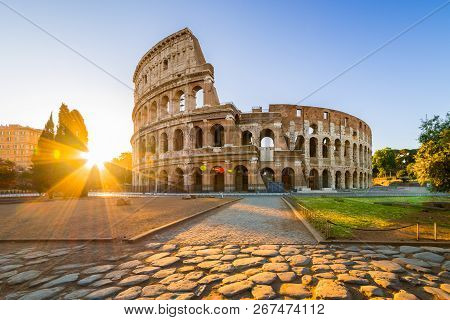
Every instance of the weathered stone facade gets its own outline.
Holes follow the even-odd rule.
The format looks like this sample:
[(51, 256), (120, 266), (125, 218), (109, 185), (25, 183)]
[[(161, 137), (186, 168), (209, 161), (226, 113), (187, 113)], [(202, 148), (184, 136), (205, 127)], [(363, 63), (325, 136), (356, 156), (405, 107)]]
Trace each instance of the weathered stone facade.
[(220, 104), (214, 84), (214, 67), (206, 62), (198, 41), (189, 29), (183, 29), (162, 40), (146, 53), (137, 66), (133, 79), (135, 86), (135, 105), (133, 111), (134, 133), (131, 139), (133, 150), (133, 187), (135, 191), (154, 192), (265, 191), (369, 188), (371, 181), (371, 167), (372, 139), (371, 130), (365, 122), (351, 115), (331, 109), (307, 106), (281, 104), (269, 105), (268, 112), (254, 107), (250, 113), (242, 112), (231, 103)]

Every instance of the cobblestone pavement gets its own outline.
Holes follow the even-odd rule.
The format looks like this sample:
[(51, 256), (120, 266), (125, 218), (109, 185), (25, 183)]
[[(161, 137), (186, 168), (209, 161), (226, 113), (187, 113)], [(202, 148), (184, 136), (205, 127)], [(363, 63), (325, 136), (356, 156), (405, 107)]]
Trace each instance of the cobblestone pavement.
[(290, 244), (312, 244), (317, 242), (281, 199), (280, 197), (268, 196), (261, 196), (259, 197), (247, 197), (224, 208), (217, 212), (196, 218), (149, 239), (159, 242), (183, 243), (191, 245), (198, 244), (220, 244), (222, 243), (231, 244), (235, 243), (240, 244), (263, 244), (267, 243)]
[(278, 198), (268, 197), (241, 201), (218, 212), (212, 213), (161, 233), (158, 237), (165, 240), (157, 242), (153, 238), (137, 243), (87, 243), (82, 245), (25, 243), (3, 243), (0, 247), (0, 299), (247, 299), (449, 299), (450, 289), (450, 249), (437, 247), (366, 245), (321, 245), (313, 244), (309, 234), (300, 229)]

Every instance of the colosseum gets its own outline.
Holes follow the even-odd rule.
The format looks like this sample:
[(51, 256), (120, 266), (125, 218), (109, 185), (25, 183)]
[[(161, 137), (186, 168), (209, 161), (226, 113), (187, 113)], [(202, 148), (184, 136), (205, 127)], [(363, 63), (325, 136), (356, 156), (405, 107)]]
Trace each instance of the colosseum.
[(189, 29), (185, 28), (161, 40), (142, 57), (137, 66), (133, 78), (135, 88), (133, 113), (134, 133), (131, 139), (133, 150), (133, 191), (145, 192), (300, 192), (304, 191), (367, 188), (371, 185), (371, 130), (365, 122), (349, 114), (327, 108), (287, 104), (270, 104), (267, 110), (260, 107), (253, 107), (250, 112), (242, 112), (233, 103), (220, 103), (214, 83), (214, 67), (206, 61), (198, 40)]

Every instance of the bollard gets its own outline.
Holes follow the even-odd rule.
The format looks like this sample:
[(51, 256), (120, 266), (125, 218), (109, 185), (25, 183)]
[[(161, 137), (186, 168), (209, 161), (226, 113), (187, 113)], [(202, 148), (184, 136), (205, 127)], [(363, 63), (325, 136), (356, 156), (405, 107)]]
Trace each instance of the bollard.
[(419, 238), (419, 223), (417, 223), (416, 226), (416, 239), (418, 242)]
[(434, 224), (434, 240), (437, 241), (437, 225), (435, 221)]

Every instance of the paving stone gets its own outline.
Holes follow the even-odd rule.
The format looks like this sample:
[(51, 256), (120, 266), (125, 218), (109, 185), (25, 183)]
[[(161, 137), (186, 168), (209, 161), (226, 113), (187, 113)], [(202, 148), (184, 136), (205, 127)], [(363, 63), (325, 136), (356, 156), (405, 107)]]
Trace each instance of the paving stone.
[(331, 271), (331, 267), (328, 265), (324, 265), (325, 264), (321, 265), (313, 265), (311, 268), (311, 270), (315, 273), (327, 272)]
[(252, 256), (273, 257), (278, 256), (279, 254), (278, 250), (264, 249), (257, 249), (259, 250), (255, 250), (252, 252)]
[(162, 269), (159, 267), (151, 266), (147, 266), (149, 267), (139, 267), (134, 270), (133, 271), (134, 274), (143, 274), (150, 275), (155, 273), (160, 270)]
[(332, 264), (330, 265), (329, 265), (331, 269), (335, 272), (340, 273), (345, 272), (347, 271), (347, 267), (343, 264)]
[(231, 297), (235, 295), (249, 290), (254, 286), (253, 282), (252, 282), (248, 280), (244, 280), (242, 281), (229, 284), (223, 286), (218, 289), (218, 292), (226, 297)]
[(14, 264), (12, 265), (7, 265), (0, 267), (0, 273), (8, 272), (9, 271), (18, 269), (24, 266), (21, 264)]
[(19, 273), (17, 272), (19, 271), (13, 270), (15, 271), (4, 272), (6, 273), (0, 273), (0, 280), (2, 279), (11, 277)]
[(140, 252), (132, 256), (132, 259), (139, 260), (145, 259), (154, 254), (154, 251), (150, 250), (148, 251), (146, 251)]
[(343, 299), (351, 299), (351, 295), (348, 289), (343, 285), (336, 281), (332, 280), (322, 279), (318, 283), (315, 289), (315, 299), (326, 299), (330, 300)]
[(112, 271), (108, 273), (104, 276), (104, 278), (109, 279), (113, 281), (115, 281), (119, 280), (123, 277), (129, 273), (129, 270), (115, 270), (117, 271)]
[(232, 254), (227, 254), (229, 255), (225, 255), (220, 258), (221, 261), (232, 261), (236, 259), (236, 255)]
[(22, 272), (12, 276), (7, 279), (7, 283), (10, 285), (14, 285), (21, 284), (28, 281), (32, 280), (40, 276), (41, 272), (37, 270), (32, 270), (28, 271)]
[(385, 255), (394, 255), (399, 253), (400, 252), (396, 250), (386, 249), (382, 249), (380, 250), (375, 250), (379, 253)]
[(414, 257), (418, 259), (439, 263), (443, 262), (445, 260), (444, 256), (431, 252), (421, 252), (413, 254), (413, 258)]
[(288, 258), (289, 263), (294, 266), (305, 266), (311, 263), (311, 259), (308, 257), (301, 255), (295, 255)]
[(396, 300), (419, 300), (415, 295), (404, 290), (400, 290), (400, 291), (394, 294), (393, 299)]
[(55, 279), (59, 276), (48, 276), (46, 277), (42, 277), (28, 283), (28, 287), (33, 287), (38, 286), (45, 283)]
[(76, 269), (84, 267), (89, 267), (95, 265), (94, 263), (80, 264), (76, 263), (78, 264), (67, 264), (55, 267), (54, 270), (63, 270)]
[(154, 297), (159, 296), (167, 291), (167, 290), (166, 286), (159, 284), (155, 284), (147, 286), (143, 288), (142, 287), (141, 295), (144, 297)]
[(450, 261), (447, 261), (442, 264), (442, 269), (447, 270), (445, 271), (450, 271)]
[(297, 255), (301, 252), (298, 248), (292, 247), (282, 247), (279, 251), (280, 254), (284, 256), (290, 256)]
[(79, 273), (71, 273), (73, 274), (68, 274), (58, 278), (50, 281), (44, 284), (41, 288), (48, 288), (56, 286), (60, 286), (60, 285), (76, 281), (79, 277)]
[(192, 258), (196, 256), (196, 252), (195, 251), (187, 250), (186, 251), (182, 251), (177, 253), (177, 254), (174, 255), (181, 258)]
[(199, 256), (206, 256), (222, 254), (222, 251), (223, 250), (215, 248), (217, 249), (205, 249), (196, 251), (196, 254)]
[(161, 279), (166, 277), (170, 275), (175, 273), (176, 269), (177, 268), (169, 268), (167, 269), (163, 269), (153, 274), (152, 277), (157, 279)]
[(427, 286), (426, 286), (422, 289), (426, 292), (432, 295), (433, 295), (434, 298), (441, 300), (450, 300), (450, 295), (444, 291), (438, 288), (431, 287)]
[(167, 289), (172, 292), (180, 292), (191, 291), (195, 289), (197, 285), (197, 283), (193, 281), (189, 280), (181, 280), (174, 282), (170, 283)]
[(248, 277), (252, 276), (258, 273), (262, 272), (262, 268), (250, 268), (252, 269), (248, 269), (242, 272), (244, 273), (247, 277)]
[(170, 275), (159, 282), (162, 284), (164, 284), (166, 285), (173, 282), (181, 280), (185, 278), (185, 275), (180, 273), (177, 273)]
[(426, 246), (422, 246), (421, 248), (428, 251), (432, 251), (431, 252), (443, 254), (448, 253), (450, 252), (450, 249), (438, 247)]
[(80, 285), (84, 286), (89, 285), (94, 282), (102, 278), (104, 276), (100, 274), (95, 274), (90, 276), (89, 276), (78, 281), (77, 284)]
[(411, 246), (400, 246), (399, 249), (401, 253), (410, 254), (411, 254), (423, 251), (423, 249), (419, 247)]
[(219, 281), (227, 277), (229, 275), (225, 274), (221, 274), (217, 273), (219, 274), (214, 274), (208, 275), (202, 278), (197, 282), (200, 284), (208, 284), (214, 282)]
[(278, 277), (276, 273), (270, 272), (262, 272), (249, 277), (249, 280), (252, 281), (257, 284), (270, 284), (275, 281), (276, 281)]
[(231, 273), (235, 271), (236, 269), (232, 264), (228, 263), (220, 265), (219, 265), (215, 267), (210, 270), (211, 273)]
[(39, 290), (28, 293), (21, 297), (19, 300), (42, 300), (49, 299), (53, 297), (63, 290), (64, 290), (64, 287), (53, 287), (55, 288), (51, 288), (43, 289)]
[(370, 298), (375, 297), (383, 297), (385, 296), (384, 291), (380, 288), (375, 286), (369, 285), (365, 286), (362, 286), (361, 285), (360, 290), (366, 297)]
[(136, 298), (140, 296), (142, 289), (140, 286), (136, 286), (129, 288), (121, 292), (113, 298), (116, 300), (131, 300)]
[(260, 245), (258, 248), (258, 250), (279, 250), (280, 246), (281, 245), (277, 245), (273, 244), (274, 245)]
[(157, 249), (161, 247), (163, 245), (160, 243), (149, 243), (145, 245), (148, 249)]
[(285, 263), (265, 263), (262, 268), (264, 271), (273, 272), (285, 272), (290, 270), (289, 264)]
[(427, 262), (419, 259), (403, 258), (393, 258), (392, 261), (401, 265), (407, 265), (407, 264), (421, 267), (426, 268), (428, 268), (432, 266)]
[(335, 279), (338, 277), (332, 272), (325, 272), (321, 273), (318, 273), (314, 274), (314, 277), (321, 279)]
[(80, 299), (84, 297), (88, 294), (94, 291), (94, 289), (80, 289), (75, 291), (74, 291), (67, 294), (62, 298), (65, 300), (75, 300)]
[(407, 263), (404, 267), (407, 269), (412, 270), (418, 272), (430, 272), (431, 270), (427, 268), (424, 268), (419, 266), (408, 264)]
[(248, 268), (258, 266), (263, 264), (266, 260), (264, 257), (250, 257), (248, 258), (243, 258), (237, 259), (232, 262), (233, 266), (239, 269)]
[(450, 284), (446, 283), (440, 285), (440, 289), (441, 289), (447, 293), (450, 294)]
[(400, 289), (400, 288), (398, 280), (392, 280), (381, 278), (377, 278), (373, 279), (375, 283), (384, 288), (389, 289), (394, 289), (396, 290)]
[(47, 252), (39, 251), (35, 251), (37, 252), (32, 252), (27, 254), (24, 256), (23, 257), (24, 259), (29, 260), (43, 257), (48, 255), (48, 253)]
[(116, 287), (112, 286), (114, 287), (110, 287), (98, 290), (92, 292), (86, 296), (85, 295), (85, 299), (93, 300), (97, 300), (104, 299), (116, 294), (124, 288), (120, 287)]
[(133, 275), (135, 276), (130, 276), (126, 278), (125, 278), (118, 283), (119, 286), (133, 286), (141, 283), (145, 281), (149, 280), (150, 277), (147, 275)]
[(187, 259), (183, 260), (183, 264), (197, 264), (202, 262), (206, 259), (203, 257), (194, 257), (196, 258)]
[(296, 276), (295, 272), (289, 271), (291, 272), (285, 272), (277, 273), (278, 278), (283, 282), (291, 282), (295, 280), (297, 276)]
[(219, 254), (220, 255), (212, 255), (203, 257), (206, 259), (204, 260), (219, 260), (221, 259), (223, 255)]
[(369, 281), (366, 279), (353, 276), (346, 274), (340, 274), (337, 276), (339, 281), (350, 284), (365, 285), (369, 284)]
[(238, 248), (236, 249), (225, 249), (222, 251), (224, 255), (236, 255), (240, 253), (240, 249)]
[(170, 251), (168, 252), (174, 251), (176, 250), (178, 246), (175, 244), (166, 244), (159, 248), (160, 251)]
[(311, 292), (304, 284), (288, 283), (283, 283), (280, 288), (280, 294), (299, 299), (303, 299), (312, 297), (312, 293)]
[(186, 292), (187, 293), (181, 293), (177, 294), (176, 298), (174, 299), (177, 300), (189, 300), (195, 297), (195, 294), (194, 293), (190, 293)]
[(382, 279), (393, 280), (393, 281), (398, 279), (396, 274), (391, 272), (375, 271), (369, 271), (368, 274), (374, 279), (378, 278)]
[(146, 262), (151, 263), (160, 259), (170, 256), (170, 252), (162, 252), (155, 254), (145, 259)]
[(121, 270), (134, 268), (142, 264), (143, 263), (139, 260), (133, 260), (131, 261), (125, 262), (116, 267), (118, 268), (117, 269)]
[(293, 267), (292, 270), (293, 271), (298, 275), (307, 275), (311, 274), (311, 272), (310, 268), (302, 267)]
[(110, 262), (114, 262), (127, 258), (128, 256), (129, 255), (126, 254), (122, 255), (110, 256), (104, 259), (105, 260)]
[(277, 294), (275, 292), (271, 286), (267, 285), (255, 285), (257, 286), (253, 287), (251, 292), (252, 292), (253, 297), (257, 300), (267, 300), (275, 298)]
[(197, 266), (202, 269), (211, 269), (215, 267), (220, 265), (223, 262), (219, 260), (211, 260), (209, 261), (205, 261), (198, 264)]
[(26, 264), (27, 266), (32, 265), (40, 264), (46, 262), (50, 260), (51, 259), (44, 258), (40, 258), (42, 259), (35, 259), (27, 262)]
[(177, 299), (179, 295), (175, 293), (169, 292), (165, 293), (164, 293), (159, 296), (154, 299), (156, 300), (175, 300)]
[(185, 279), (190, 280), (197, 280), (203, 277), (205, 273), (202, 271), (193, 271), (187, 274), (186, 273)]
[(240, 273), (238, 274), (234, 274), (236, 275), (229, 276), (223, 279), (222, 282), (224, 284), (228, 284), (230, 283), (242, 281), (247, 279), (248, 278), (247, 275), (243, 274), (244, 273)]
[(310, 275), (303, 275), (301, 278), (301, 282), (302, 284), (307, 286), (312, 285), (313, 285), (316, 280), (315, 278), (314, 278)]
[(400, 273), (405, 271), (400, 265), (394, 262), (386, 260), (380, 260), (378, 261), (372, 261), (372, 265), (376, 266), (376, 267), (388, 272)]
[(152, 262), (153, 267), (154, 266), (161, 267), (166, 267), (175, 263), (181, 260), (177, 257), (166, 257)]
[(100, 266), (96, 266), (83, 270), (82, 273), (87, 274), (95, 274), (100, 273), (107, 272), (113, 269), (114, 267), (114, 265), (98, 265)]
[(96, 288), (97, 288), (107, 285), (111, 285), (109, 284), (113, 283), (111, 279), (103, 279), (99, 280), (95, 282), (94, 282), (89, 286)]

